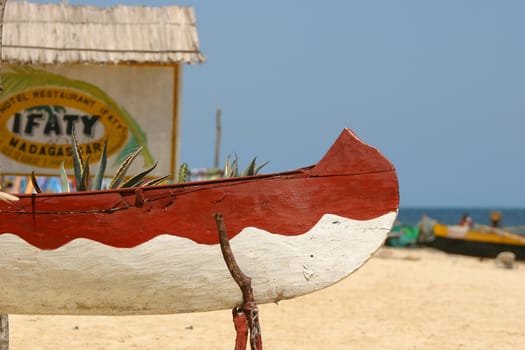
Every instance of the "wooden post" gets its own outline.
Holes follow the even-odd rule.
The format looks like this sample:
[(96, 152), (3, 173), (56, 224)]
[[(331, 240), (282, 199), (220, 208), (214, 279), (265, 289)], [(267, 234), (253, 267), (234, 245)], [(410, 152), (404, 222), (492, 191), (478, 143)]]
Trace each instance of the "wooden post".
[[(3, 36), (4, 15), (7, 0), (0, 0), (0, 74), (1, 72), (3, 57), (3, 40), (2, 42)], [(0, 83), (0, 92), (3, 91), (3, 86), (1, 80)]]
[[(7, 314), (0, 314), (0, 350), (9, 350), (9, 322)], [(5, 8), (7, 0), (0, 0), (0, 74), (1, 72), (1, 67), (3, 58), (2, 51), (3, 26), (4, 22), (4, 16)], [(3, 91), (3, 86), (0, 80), (0, 92)]]
[(9, 350), (9, 326), (8, 315), (4, 314), (3, 314), (1, 315), (0, 316), (0, 350)]
[(220, 146), (221, 140), (221, 116), (222, 110), (220, 107), (217, 109), (216, 116), (216, 136), (214, 162), (214, 167), (215, 169), (219, 169)]

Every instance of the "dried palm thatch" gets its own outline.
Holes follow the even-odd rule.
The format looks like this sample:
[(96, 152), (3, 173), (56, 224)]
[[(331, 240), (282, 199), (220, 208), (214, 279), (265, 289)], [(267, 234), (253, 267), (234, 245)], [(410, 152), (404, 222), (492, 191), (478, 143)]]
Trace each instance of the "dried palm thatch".
[(200, 51), (194, 11), (192, 7), (170, 6), (162, 7), (130, 6), (102, 7), (71, 5), (63, 3), (49, 3), (45, 4), (13, 1), (8, 1), (5, 9), (3, 34), (1, 39), (3, 45), (2, 60), (13, 63), (53, 64), (65, 63), (201, 63), (206, 59)]

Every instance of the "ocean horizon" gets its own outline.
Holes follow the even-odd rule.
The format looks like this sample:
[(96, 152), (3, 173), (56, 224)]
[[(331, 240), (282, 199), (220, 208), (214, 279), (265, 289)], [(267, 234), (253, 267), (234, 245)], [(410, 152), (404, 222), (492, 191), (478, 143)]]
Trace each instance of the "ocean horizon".
[(490, 225), (490, 213), (497, 210), (503, 214), (502, 225), (506, 227), (521, 226), (525, 226), (525, 208), (500, 208), (496, 207), (492, 208), (484, 207), (428, 207), (400, 207), (397, 219), (398, 222), (404, 225), (414, 226), (418, 224), (422, 216), (426, 215), (433, 219), (445, 224), (457, 224), (460, 220), (463, 214), (468, 214), (473, 220), (475, 224)]

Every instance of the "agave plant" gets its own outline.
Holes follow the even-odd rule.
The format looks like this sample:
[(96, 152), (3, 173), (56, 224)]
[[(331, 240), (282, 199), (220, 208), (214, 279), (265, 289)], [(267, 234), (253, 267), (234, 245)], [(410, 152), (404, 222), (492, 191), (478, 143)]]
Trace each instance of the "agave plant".
[(188, 181), (190, 173), (189, 167), (187, 163), (182, 163), (179, 169), (177, 180), (180, 184), (181, 183)]
[(239, 166), (238, 157), (236, 154), (234, 159), (232, 161), (230, 155), (228, 155), (224, 168), (223, 176), (226, 178), (236, 177), (243, 176), (252, 176), (258, 174), (261, 169), (269, 163), (268, 161), (260, 165), (256, 165), (256, 157), (254, 157), (246, 169), (239, 174)]
[[(89, 181), (90, 175), (89, 156), (84, 159), (81, 148), (78, 142), (75, 131), (73, 128), (71, 140), (74, 176), (76, 184), (76, 191), (101, 190), (107, 165), (107, 153), (108, 139), (105, 140), (98, 169), (90, 187)], [(127, 179), (126, 175), (132, 163), (142, 151), (142, 147), (138, 147), (135, 151), (130, 154), (120, 165), (109, 185), (109, 189), (123, 188), (158, 185), (166, 180), (168, 176), (158, 177), (143, 183), (147, 175), (153, 171), (157, 165), (156, 162), (149, 168)], [(269, 162), (266, 162), (260, 165), (256, 165), (256, 158), (254, 157), (246, 169), (240, 173), (239, 168), (239, 162), (237, 154), (233, 160), (229, 155), (224, 166), (223, 177), (227, 178), (243, 176), (252, 176), (257, 174)], [(61, 188), (63, 192), (70, 192), (71, 190), (67, 173), (63, 161), (60, 167)], [(190, 171), (187, 163), (182, 163), (178, 172), (177, 182), (182, 183), (188, 181), (190, 175)], [(31, 181), (34, 188), (37, 193), (43, 192), (39, 186), (34, 170), (31, 175)], [(1, 191), (0, 199), (7, 199)]]
[[(81, 149), (76, 136), (75, 130), (72, 131), (72, 153), (74, 174), (77, 191), (97, 190), (101, 190), (104, 176), (107, 165), (107, 151), (108, 139), (105, 140), (98, 169), (94, 179), (89, 187), (90, 173), (89, 156), (84, 159)], [(161, 183), (167, 179), (167, 176), (159, 177), (143, 183), (144, 178), (155, 169), (157, 163), (145, 170), (129, 178), (125, 177), (132, 163), (141, 152), (143, 147), (139, 147), (126, 158), (120, 165), (109, 185), (110, 189), (135, 187), (140, 186), (149, 186)], [(70, 192), (69, 180), (65, 168), (63, 161), (60, 168), (61, 186), (63, 192)], [(31, 180), (36, 192), (41, 193), (42, 191), (39, 186), (34, 171), (32, 171)]]

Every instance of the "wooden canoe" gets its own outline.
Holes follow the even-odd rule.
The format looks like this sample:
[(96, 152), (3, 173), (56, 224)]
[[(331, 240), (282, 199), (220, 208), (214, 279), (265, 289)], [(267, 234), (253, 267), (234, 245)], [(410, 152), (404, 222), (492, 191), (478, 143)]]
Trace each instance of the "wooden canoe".
[(500, 253), (506, 251), (513, 252), (518, 260), (525, 260), (525, 237), (521, 235), (510, 232), (504, 229), (492, 227), (484, 225), (474, 225), (474, 227), (454, 225), (447, 225), (440, 223), (435, 223), (433, 227), (433, 232), (434, 238), (430, 244), (433, 247), (450, 253), (481, 257), (494, 258)]
[(378, 150), (363, 143), (349, 129), (345, 129), (320, 162), (315, 165), (288, 172), (160, 186), (85, 192), (21, 195), (19, 201), (10, 203), (0, 202), (0, 314), (71, 314), (112, 315), (180, 313), (230, 308), (243, 302), (240, 290), (230, 275), (222, 258), (214, 214), (222, 213), (232, 249), (241, 268), (251, 279), (257, 303), (266, 303), (296, 297), (328, 286), (346, 277), (366, 262), (385, 239), (397, 215), (399, 198), (397, 177), (393, 166)]

